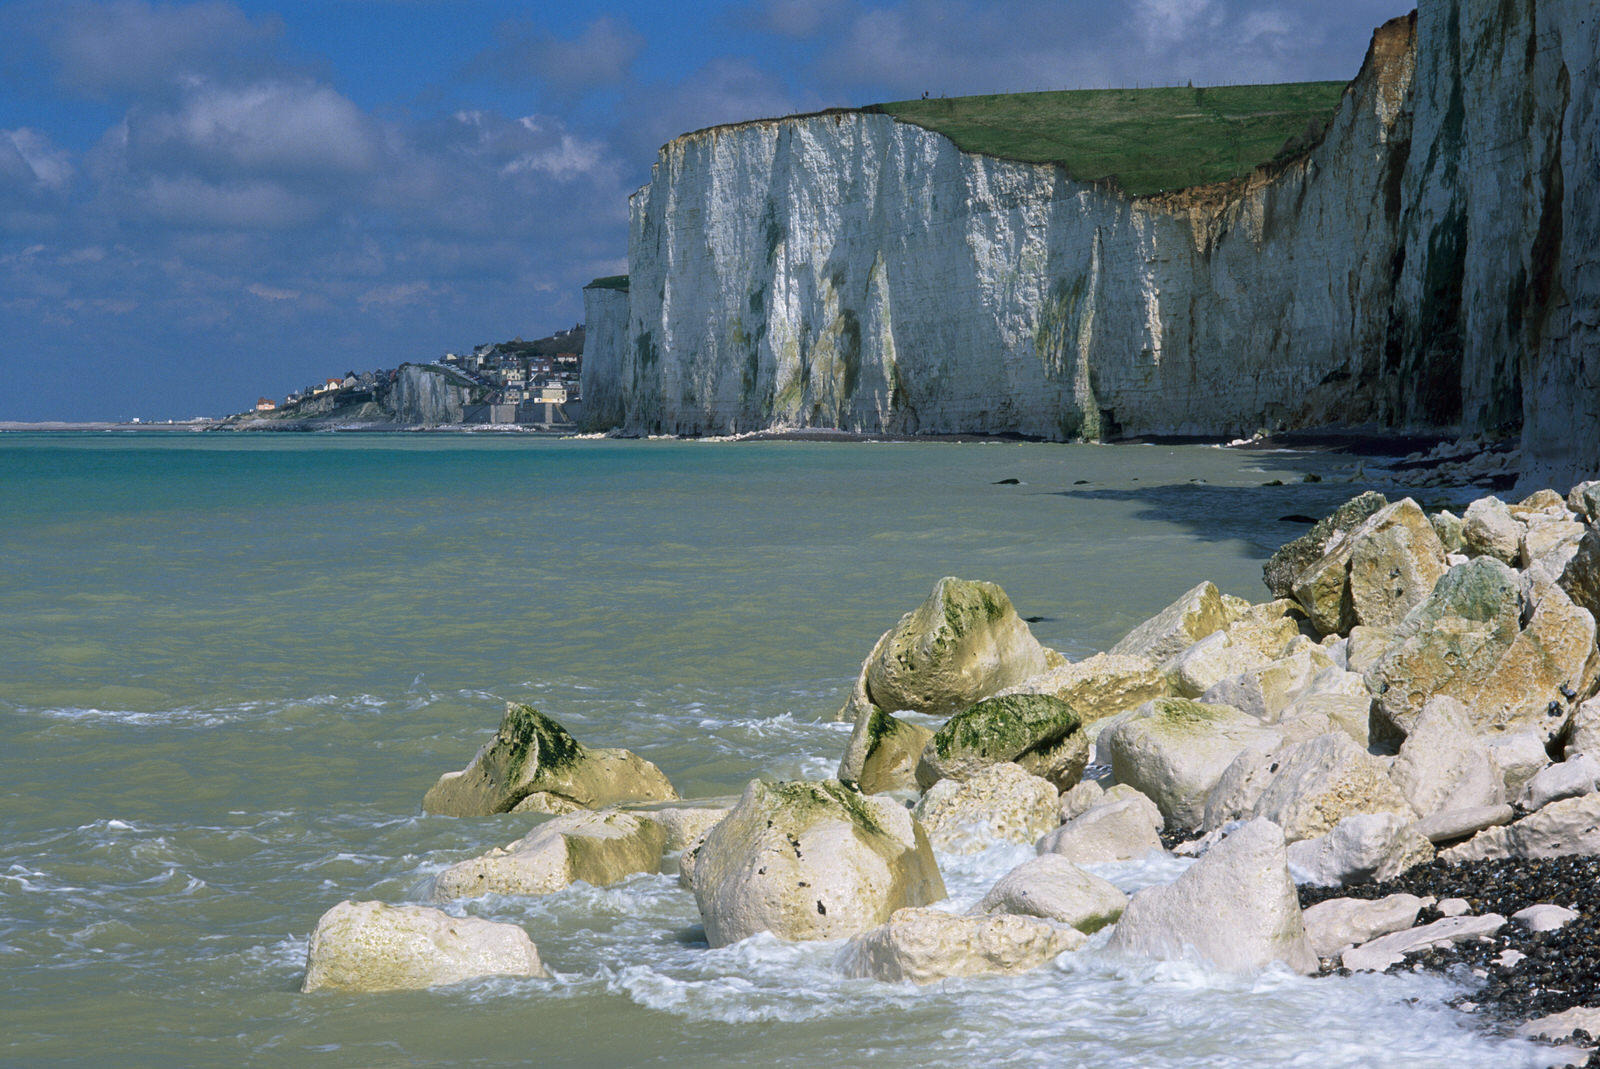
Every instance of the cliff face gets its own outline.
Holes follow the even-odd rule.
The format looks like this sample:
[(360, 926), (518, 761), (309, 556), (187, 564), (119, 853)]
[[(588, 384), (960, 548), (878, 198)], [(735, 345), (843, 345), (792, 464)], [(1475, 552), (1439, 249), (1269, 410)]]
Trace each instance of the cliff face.
[(592, 360), (615, 369), (615, 421), (635, 432), (724, 433), (779, 426), (918, 433), (1012, 431), (1058, 439), (1152, 433), (1226, 434), (1343, 422), (1466, 431), (1526, 429), (1530, 456), (1545, 466), (1595, 463), (1598, 429), (1573, 451), (1570, 424), (1600, 428), (1593, 389), (1597, 320), (1595, 17), (1581, 0), (1436, 0), (1380, 29), (1322, 144), (1286, 166), (1227, 185), (1137, 199), (1070, 180), (1059, 169), (965, 154), (943, 137), (880, 115), (834, 114), (710, 129), (669, 143), (631, 206), (629, 305), (588, 309)]
[(383, 406), (396, 423), (428, 425), (462, 423), (465, 406), (478, 400), (482, 390), (467, 380), (438, 367), (403, 363), (383, 400)]
[(629, 308), (629, 290), (592, 285), (583, 291), (586, 333), (584, 359), (581, 366), (581, 394), (584, 400), (584, 429), (603, 430), (622, 424), (627, 416), (622, 389), (622, 357), (626, 348)]

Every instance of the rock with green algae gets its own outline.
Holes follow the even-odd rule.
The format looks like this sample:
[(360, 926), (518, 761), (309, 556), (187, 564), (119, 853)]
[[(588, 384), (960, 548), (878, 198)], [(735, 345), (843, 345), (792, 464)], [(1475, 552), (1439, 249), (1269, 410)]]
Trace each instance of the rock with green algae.
[(967, 779), (983, 769), (1000, 762), (1013, 762), (1061, 787), (1065, 780), (1068, 786), (1080, 779), (1088, 757), (1088, 746), (1081, 730), (1081, 719), (1070, 705), (1049, 695), (1015, 694), (980, 701), (953, 717), (930, 738), (922, 752), (916, 768), (916, 783), (925, 790), (942, 778)]
[(554, 817), (507, 846), (452, 865), (435, 878), (434, 897), (442, 901), (485, 894), (532, 895), (552, 893), (579, 881), (598, 887), (611, 884), (635, 873), (658, 873), (668, 837), (665, 827), (641, 814), (612, 810), (601, 812), (575, 812)]
[(423, 798), (424, 812), (452, 816), (476, 816), (513, 811), (562, 813), (628, 802), (668, 801), (679, 797), (668, 779), (655, 765), (628, 750), (586, 747), (555, 721), (526, 704), (510, 703), (495, 737), (481, 749), (465, 769), (443, 775)]
[(864, 663), (851, 696), (837, 719), (854, 721), (864, 709), (875, 707), (888, 712), (907, 710), (947, 716), (1063, 662), (1061, 656), (1040, 646), (999, 585), (946, 576), (938, 581), (929, 597), (881, 637)]
[(885, 922), (897, 908), (930, 904), (947, 895), (926, 833), (904, 807), (888, 797), (864, 795), (834, 780), (769, 783), (752, 780), (731, 813), (709, 832), (697, 851), (692, 874), (692, 887), (711, 947), (725, 946), (766, 930), (787, 941), (843, 938)]
[(457, 917), (429, 907), (346, 901), (328, 910), (320, 919), (309, 941), (304, 993), (323, 989), (368, 992), (430, 988), (484, 976), (542, 977), (547, 975), (532, 941), (521, 927), (474, 917)]
[(1182, 698), (1164, 698), (1146, 704), (1131, 717), (1106, 730), (1097, 742), (1099, 752), (1109, 757), (1117, 782), (1131, 785), (1150, 797), (1157, 805), (1170, 828), (1199, 828), (1203, 823), (1207, 797), (1242, 750), (1270, 751), (1280, 744), (1283, 736), (1256, 718), (1227, 705), (1209, 704)]
[(1414, 500), (1406, 498), (1380, 508), (1352, 529), (1335, 533), (1322, 556), (1304, 567), (1293, 579), (1292, 593), (1308, 615), (1313, 626), (1322, 634), (1346, 634), (1355, 625), (1395, 627), (1408, 612), (1426, 598), (1446, 569), (1446, 549), (1427, 516)]
[(855, 786), (864, 793), (871, 794), (902, 789), (916, 789), (915, 769), (923, 749), (933, 734), (931, 730), (900, 719), (869, 705), (858, 714), (837, 774), (838, 780)]
[(1307, 534), (1284, 545), (1271, 556), (1263, 568), (1263, 581), (1275, 598), (1290, 597), (1298, 574), (1324, 555), (1329, 544), (1340, 532), (1352, 530), (1389, 503), (1381, 493), (1368, 491), (1346, 502), (1329, 515), (1316, 523)]

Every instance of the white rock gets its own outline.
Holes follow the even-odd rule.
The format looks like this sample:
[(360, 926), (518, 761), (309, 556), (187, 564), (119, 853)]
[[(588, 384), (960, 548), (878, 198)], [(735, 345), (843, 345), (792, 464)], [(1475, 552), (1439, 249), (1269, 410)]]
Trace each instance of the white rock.
[(1566, 750), (1567, 755), (1581, 753), (1600, 754), (1600, 696), (1582, 702), (1572, 714)]
[(640, 872), (659, 872), (667, 836), (662, 826), (641, 814), (609, 810), (598, 812), (583, 811), (557, 816), (538, 826), (521, 839), (471, 859), (454, 864), (435, 877), (434, 896), (439, 901), (486, 894), (533, 895), (552, 893), (580, 880), (601, 887)]
[(1126, 907), (1127, 896), (1113, 884), (1080, 868), (1062, 855), (1046, 853), (1023, 863), (1006, 874), (991, 888), (974, 909), (981, 913), (1006, 913), (1038, 917), (1069, 925), (1089, 935), (1117, 920)]
[(935, 850), (959, 854), (982, 852), (997, 841), (1032, 843), (1059, 825), (1058, 794), (1054, 785), (1008, 761), (985, 767), (965, 782), (942, 778), (924, 793), (914, 811)]
[(1345, 952), (1340, 964), (1353, 971), (1382, 971), (1400, 962), (1409, 954), (1474, 940), (1491, 938), (1503, 928), (1506, 922), (1503, 916), (1493, 913), (1480, 916), (1464, 916), (1450, 917), (1419, 927), (1386, 935)]
[(1531, 811), (1539, 809), (1553, 801), (1590, 794), (1600, 788), (1600, 761), (1583, 753), (1577, 753), (1565, 761), (1547, 766), (1532, 777), (1526, 784), (1518, 800), (1525, 810)]
[(1416, 832), (1436, 844), (1444, 843), (1471, 836), (1487, 828), (1511, 823), (1515, 818), (1515, 812), (1509, 804), (1503, 804), (1466, 809), (1440, 811), (1423, 818), (1414, 825)]
[(1578, 1029), (1587, 1032), (1592, 1036), (1600, 1034), (1600, 1007), (1577, 1006), (1564, 1011), (1531, 1020), (1518, 1027), (1516, 1035), (1527, 1038), (1539, 1038), (1557, 1042), (1570, 1038)]
[(946, 893), (925, 833), (909, 812), (889, 797), (860, 795), (835, 781), (751, 782), (733, 811), (709, 832), (693, 865), (693, 889), (711, 947), (724, 946), (764, 930), (788, 940), (839, 938), (885, 922), (895, 909), (941, 900)]
[(1559, 905), (1546, 903), (1527, 907), (1513, 914), (1511, 919), (1534, 932), (1555, 931), (1581, 916), (1579, 912)]
[(941, 577), (927, 599), (882, 636), (862, 666), (855, 689), (838, 719), (855, 721), (863, 710), (874, 706), (886, 712), (907, 709), (948, 716), (1017, 683), (1046, 671), (1051, 660), (1016, 612), (1004, 590), (992, 583)]
[(669, 852), (686, 850), (702, 837), (732, 810), (729, 805), (685, 805), (642, 810), (640, 814), (660, 825), (665, 834), (665, 850)]
[(1037, 844), (1038, 852), (1058, 854), (1077, 864), (1093, 864), (1144, 857), (1152, 851), (1163, 850), (1158, 831), (1162, 822), (1161, 814), (1148, 799), (1124, 799), (1099, 804), (1041, 838)]
[(1440, 857), (1450, 862), (1513, 857), (1534, 858), (1555, 857), (1569, 854), (1584, 855), (1600, 854), (1600, 795), (1592, 794), (1556, 801), (1510, 825), (1489, 828), (1466, 842), (1441, 852)]
[(1186, 699), (1168, 698), (1148, 703), (1129, 718), (1108, 729), (1097, 742), (1099, 752), (1107, 755), (1117, 781), (1136, 787), (1154, 801), (1172, 827), (1197, 828), (1203, 823), (1206, 799), (1230, 763), (1243, 749), (1273, 750), (1281, 741), (1281, 735), (1249, 716), (1227, 706), (1209, 705)]
[(1276, 822), (1291, 842), (1314, 837), (1332, 830), (1340, 820), (1357, 813), (1411, 813), (1409, 804), (1390, 778), (1382, 760), (1368, 753), (1346, 734), (1335, 732), (1287, 748), (1280, 754), (1281, 768), (1258, 801), (1253, 815)]
[(1261, 797), (1281, 766), (1276, 754), (1253, 749), (1247, 749), (1240, 752), (1224, 771), (1207, 797), (1202, 824), (1203, 831), (1213, 832), (1232, 822), (1251, 817)]
[(1318, 963), (1303, 926), (1298, 900), (1287, 866), (1282, 832), (1269, 821), (1257, 820), (1246, 823), (1213, 848), (1170, 885), (1147, 887), (1132, 896), (1107, 945), (1110, 951), (1167, 959), (1182, 957), (1188, 947), (1225, 970), (1250, 971), (1280, 960), (1297, 973), (1315, 972)]
[(1500, 769), (1507, 798), (1515, 797), (1532, 777), (1551, 763), (1542, 734), (1534, 731), (1522, 731), (1485, 738), (1483, 742)]
[(542, 977), (546, 975), (533, 942), (520, 927), (472, 917), (456, 917), (428, 907), (344, 901), (322, 915), (309, 943), (304, 992), (327, 988), (351, 991), (379, 991), (428, 988), (491, 975)]
[(1435, 853), (1431, 842), (1416, 831), (1410, 817), (1392, 813), (1362, 813), (1347, 816), (1325, 835), (1292, 843), (1287, 850), (1288, 864), (1296, 882), (1322, 886), (1335, 886), (1374, 880), (1390, 880), (1414, 866), (1431, 861)]
[(1068, 702), (1086, 724), (1136, 708), (1145, 702), (1165, 695), (1170, 691), (1166, 679), (1154, 663), (1143, 657), (1101, 653), (1077, 662), (1057, 666), (999, 692), (997, 696), (1016, 694), (1046, 694)]
[(1058, 801), (1058, 815), (1060, 823), (1065, 823), (1082, 814), (1099, 802), (1106, 792), (1095, 780), (1085, 780), (1061, 794)]
[(1318, 957), (1325, 959), (1336, 958), (1346, 949), (1394, 932), (1409, 929), (1414, 925), (1418, 914), (1431, 900), (1407, 894), (1394, 894), (1378, 900), (1346, 898), (1330, 899), (1306, 908), (1303, 912), (1303, 921), (1308, 938)]
[(925, 908), (907, 908), (896, 911), (885, 924), (853, 937), (840, 951), (836, 963), (847, 976), (892, 982), (906, 980), (924, 984), (951, 977), (1027, 971), (1039, 967), (1064, 952), (1081, 948), (1087, 937), (1076, 929), (1033, 917), (1015, 915), (963, 916)]
[(1390, 776), (1416, 812), (1425, 816), (1436, 812), (1500, 805), (1505, 799), (1501, 770), (1478, 737), (1468, 733), (1454, 713), (1455, 700), (1443, 697), (1427, 704), (1400, 749), (1399, 755), (1390, 769)]
[(1517, 565), (1525, 526), (1513, 517), (1505, 504), (1496, 497), (1490, 496), (1473, 501), (1467, 508), (1463, 518), (1463, 533), (1465, 549), (1469, 556), (1489, 555), (1509, 565)]
[(1447, 918), (1465, 916), (1471, 912), (1471, 905), (1467, 900), (1457, 897), (1447, 897), (1438, 902), (1436, 908), (1441, 915)]
[(1167, 662), (1180, 654), (1194, 643), (1222, 628), (1228, 621), (1227, 614), (1216, 586), (1208, 580), (1193, 588), (1155, 616), (1136, 627), (1110, 650), (1111, 655), (1144, 657), (1165, 669)]

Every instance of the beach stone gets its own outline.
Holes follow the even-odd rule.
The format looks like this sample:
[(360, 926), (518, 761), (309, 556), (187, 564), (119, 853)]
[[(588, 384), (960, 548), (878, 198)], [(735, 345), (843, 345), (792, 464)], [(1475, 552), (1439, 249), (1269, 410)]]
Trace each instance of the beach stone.
[(1253, 815), (1273, 821), (1290, 842), (1317, 837), (1331, 831), (1343, 818), (1359, 813), (1397, 813), (1412, 821), (1414, 814), (1403, 794), (1390, 778), (1384, 761), (1366, 751), (1343, 732), (1333, 732), (1309, 741), (1286, 747), (1279, 756), (1281, 767), (1258, 801)]
[(1576, 1006), (1560, 1012), (1540, 1017), (1526, 1022), (1518, 1027), (1515, 1032), (1516, 1036), (1559, 1042), (1569, 1039), (1580, 1029), (1592, 1036), (1600, 1036), (1600, 1007)]
[[(942, 778), (965, 780), (991, 765), (1004, 762), (1036, 763), (1076, 782), (1088, 761), (1088, 743), (1082, 736), (1080, 718), (1068, 704), (1048, 695), (1016, 694), (981, 701), (950, 718), (925, 744), (916, 767), (916, 783), (925, 790)], [(1068, 747), (1078, 760), (1075, 775), (1068, 769), (1057, 769), (1060, 744), (1076, 733), (1080, 738)]]
[(1091, 745), (1086, 733), (1080, 730), (1071, 733), (1053, 744), (1043, 748), (1026, 752), (1017, 758), (1016, 763), (1030, 773), (1046, 780), (1059, 792), (1070, 788), (1081, 782), (1088, 764)]
[(1566, 502), (1562, 495), (1550, 488), (1540, 488), (1519, 501), (1509, 505), (1508, 509), (1512, 515), (1520, 518), (1526, 513), (1553, 513), (1564, 516), (1567, 514)]
[(1311, 686), (1313, 680), (1324, 670), (1336, 669), (1326, 651), (1302, 638), (1300, 647), (1264, 665), (1216, 683), (1203, 694), (1200, 700), (1209, 704), (1227, 705), (1256, 718), (1270, 723), (1276, 721), (1284, 708)]
[(1158, 831), (1162, 823), (1161, 814), (1147, 797), (1120, 798), (1099, 804), (1043, 836), (1036, 845), (1040, 854), (1058, 854), (1078, 865), (1093, 864), (1138, 858), (1163, 849)]
[(1085, 812), (1099, 802), (1106, 793), (1097, 781), (1085, 780), (1061, 794), (1058, 800), (1058, 817), (1060, 823), (1064, 823)]
[(1286, 544), (1276, 551), (1263, 567), (1263, 581), (1275, 598), (1291, 598), (1294, 582), (1300, 573), (1323, 557), (1330, 542), (1337, 534), (1353, 529), (1389, 503), (1381, 493), (1368, 491), (1346, 502), (1328, 516), (1320, 520), (1304, 535)]
[(1411, 954), (1465, 942), (1493, 938), (1506, 924), (1504, 916), (1492, 913), (1481, 916), (1447, 917), (1433, 923), (1385, 935), (1347, 951), (1341, 957), (1342, 967), (1355, 971), (1383, 971)]
[(1574, 711), (1570, 719), (1569, 730), (1565, 750), (1567, 756), (1584, 753), (1600, 755), (1600, 698), (1589, 698), (1580, 704)]
[(980, 852), (998, 841), (1033, 843), (1042, 835), (1059, 825), (1057, 788), (1013, 763), (1006, 762), (985, 767), (964, 782), (952, 779), (939, 780), (920, 799), (913, 813), (923, 826), (934, 849), (949, 853), (963, 854)]
[(330, 989), (355, 992), (369, 992), (430, 988), (484, 976), (545, 977), (545, 972), (535, 946), (521, 927), (472, 917), (458, 917), (424, 906), (391, 906), (380, 903), (344, 901), (322, 915), (310, 939), (303, 992)]
[(1352, 529), (1330, 540), (1323, 556), (1296, 576), (1291, 591), (1319, 633), (1345, 633), (1354, 625), (1393, 626), (1426, 597), (1446, 569), (1444, 548), (1426, 515), (1413, 499), (1407, 498), (1381, 508)]
[(915, 769), (923, 749), (934, 734), (931, 730), (899, 719), (873, 706), (868, 706), (858, 713), (837, 773), (837, 779), (868, 794), (904, 789), (916, 789)]
[(1448, 554), (1460, 552), (1464, 546), (1464, 521), (1446, 509), (1430, 515), (1429, 519), (1435, 532)]
[(1463, 548), (1469, 557), (1489, 556), (1514, 567), (1518, 560), (1524, 527), (1511, 513), (1505, 503), (1491, 496), (1476, 500), (1469, 505), (1463, 518)]
[(1410, 929), (1415, 924), (1419, 911), (1432, 900), (1408, 894), (1393, 894), (1377, 900), (1346, 898), (1329, 899), (1306, 908), (1303, 912), (1303, 922), (1314, 951), (1321, 959), (1335, 959), (1345, 950), (1394, 932)]
[(1439, 583), (1431, 597), (1404, 620), (1389, 651), (1366, 674), (1375, 696), (1374, 717), (1402, 735), (1409, 732), (1427, 699), (1441, 694), (1456, 698), (1471, 712), (1466, 728), (1476, 734), (1536, 730), (1548, 741), (1564, 727), (1569, 692), (1575, 697), (1590, 693), (1597, 673), (1594, 618), (1576, 606), (1558, 589), (1549, 589), (1534, 607), (1525, 626), (1519, 626), (1524, 606), (1522, 582), (1518, 574), (1497, 560), (1481, 557), (1452, 569)]
[(1281, 741), (1281, 736), (1250, 716), (1228, 706), (1211, 705), (1180, 698), (1164, 698), (1146, 704), (1130, 718), (1108, 729), (1099, 739), (1100, 752), (1107, 755), (1116, 779), (1143, 792), (1155, 802), (1171, 827), (1196, 828), (1203, 824), (1206, 799), (1228, 766), (1243, 749), (1273, 750)]
[(1562, 566), (1554, 581), (1568, 596), (1573, 603), (1600, 619), (1600, 530), (1586, 525), (1576, 541), (1560, 560)]
[(1311, 732), (1312, 736), (1336, 729), (1348, 734), (1364, 748), (1369, 745), (1372, 698), (1360, 677), (1352, 673), (1342, 673), (1345, 677), (1354, 679), (1360, 693), (1344, 693), (1310, 690), (1300, 695), (1279, 714), (1276, 726), (1289, 740), (1303, 741), (1303, 731), (1295, 726), (1300, 721), (1325, 722), (1329, 727), (1321, 731)]
[(1086, 725), (1137, 707), (1154, 698), (1166, 696), (1170, 691), (1165, 677), (1154, 662), (1145, 657), (1101, 653), (1077, 662), (1060, 665), (1002, 691), (997, 696), (1013, 694), (1044, 694), (1060, 699), (1075, 710)]
[(1531, 778), (1524, 787), (1518, 799), (1519, 804), (1527, 811), (1535, 811), (1554, 801), (1593, 793), (1600, 788), (1600, 761), (1581, 752), (1563, 762), (1547, 766)]
[(1416, 866), (1432, 860), (1435, 855), (1433, 844), (1418, 832), (1409, 817), (1392, 813), (1362, 813), (1345, 817), (1328, 834), (1290, 844), (1287, 849), (1288, 864), (1297, 883), (1307, 883), (1317, 886), (1341, 886), (1373, 880), (1387, 881)]
[(1231, 761), (1207, 796), (1201, 827), (1205, 832), (1213, 832), (1235, 821), (1250, 818), (1260, 798), (1280, 767), (1275, 751), (1244, 749)]
[(978, 913), (1005, 913), (1037, 917), (1068, 925), (1090, 935), (1116, 921), (1126, 907), (1127, 896), (1113, 884), (1080, 868), (1065, 857), (1054, 853), (1046, 853), (1022, 863), (997, 881), (975, 908)]
[(1577, 911), (1555, 904), (1543, 903), (1527, 907), (1513, 914), (1511, 919), (1533, 932), (1544, 932), (1557, 930), (1580, 918), (1581, 914)]
[(507, 846), (452, 865), (434, 878), (434, 897), (440, 901), (485, 894), (530, 895), (548, 894), (580, 881), (602, 887), (639, 872), (659, 872), (667, 832), (653, 820), (634, 813), (612, 810), (601, 812), (576, 812), (555, 817)]
[(1522, 538), (1519, 554), (1526, 570), (1530, 570), (1555, 557), (1560, 557), (1557, 565), (1547, 569), (1552, 577), (1558, 577), (1571, 559), (1588, 527), (1580, 521), (1531, 517)]
[(870, 705), (891, 712), (906, 709), (942, 716), (952, 715), (1006, 688), (1046, 671), (1052, 661), (1015, 610), (1004, 590), (994, 583), (942, 577), (926, 600), (883, 635), (865, 660), (854, 691), (838, 719), (853, 720)]
[(1571, 511), (1581, 517), (1593, 521), (1600, 517), (1600, 480), (1590, 480), (1578, 484), (1571, 489), (1566, 499), (1566, 504)]
[(1428, 701), (1388, 772), (1416, 813), (1426, 816), (1435, 812), (1497, 806), (1506, 800), (1500, 768), (1479, 739), (1461, 727), (1465, 710), (1451, 698), (1436, 698)]
[(884, 924), (853, 937), (840, 951), (837, 963), (846, 976), (891, 982), (906, 981), (925, 984), (956, 976), (1021, 973), (1044, 965), (1062, 953), (1080, 948), (1088, 938), (1076, 929), (1033, 917), (1005, 914), (967, 917), (927, 908), (907, 908), (896, 911)]
[(1165, 671), (1167, 663), (1199, 640), (1223, 628), (1229, 619), (1217, 587), (1208, 581), (1193, 588), (1155, 616), (1136, 627), (1113, 647), (1109, 653), (1119, 656), (1139, 656), (1149, 660)]
[(1296, 892), (1288, 871), (1283, 834), (1271, 821), (1253, 820), (1236, 829), (1169, 885), (1144, 888), (1132, 896), (1106, 947), (1112, 952), (1166, 959), (1183, 957), (1187, 947), (1227, 971), (1251, 971), (1279, 961), (1300, 974), (1314, 973), (1319, 964), (1304, 930)]
[(1167, 676), (1170, 691), (1178, 696), (1194, 699), (1222, 680), (1269, 663), (1271, 656), (1251, 646), (1234, 643), (1226, 631), (1217, 631), (1190, 646), (1171, 661)]
[(1457, 897), (1447, 897), (1439, 901), (1435, 908), (1443, 917), (1459, 917), (1471, 913), (1471, 905), (1466, 899)]
[(599, 808), (620, 803), (676, 800), (678, 796), (667, 777), (655, 765), (628, 750), (586, 747), (559, 724), (527, 704), (509, 703), (497, 733), (463, 770), (444, 774), (425, 795), (422, 808), (428, 813), (451, 816), (480, 816), (513, 811), (558, 812)]
[(1413, 826), (1417, 833), (1437, 845), (1469, 837), (1486, 828), (1508, 824), (1515, 820), (1515, 812), (1509, 804), (1503, 804), (1439, 811), (1422, 818)]
[(724, 805), (695, 805), (657, 808), (641, 811), (642, 815), (660, 826), (665, 836), (664, 851), (669, 852), (682, 851), (690, 847), (730, 812), (732, 807)]
[(1551, 763), (1542, 732), (1522, 731), (1487, 737), (1482, 741), (1500, 769), (1506, 798), (1515, 798), (1531, 777)]
[(1465, 842), (1440, 852), (1440, 858), (1451, 862), (1518, 857), (1531, 858), (1600, 854), (1600, 795), (1591, 794), (1552, 802), (1539, 810), (1508, 825), (1488, 828)]
[(888, 797), (862, 795), (835, 781), (794, 781), (777, 783), (751, 782), (730, 814), (707, 833), (693, 866), (693, 889), (711, 947), (725, 946), (764, 930), (786, 940), (837, 939), (885, 922), (896, 909), (938, 901), (947, 895), (925, 832), (906, 809)]
[(1346, 666), (1349, 671), (1365, 675), (1368, 671), (1389, 649), (1393, 642), (1394, 628), (1385, 628), (1357, 625), (1351, 629), (1347, 638), (1346, 653)]

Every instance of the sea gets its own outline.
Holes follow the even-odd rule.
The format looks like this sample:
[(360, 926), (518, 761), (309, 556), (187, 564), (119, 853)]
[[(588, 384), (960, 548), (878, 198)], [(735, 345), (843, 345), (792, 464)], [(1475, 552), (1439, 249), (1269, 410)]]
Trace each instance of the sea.
[[(1549, 1049), (1497, 1036), (1449, 1004), (1471, 990), (1471, 975), (1230, 976), (1194, 960), (1156, 962), (1111, 956), (1102, 938), (1024, 976), (953, 979), (923, 987), (843, 977), (836, 943), (786, 943), (766, 935), (709, 950), (693, 898), (671, 871), (547, 895), (459, 900), (448, 910), (522, 925), (552, 974), (546, 979), (485, 979), (417, 993), (300, 993), (309, 936), (321, 914), (343, 899), (427, 903), (431, 877), (449, 864), (520, 837), (541, 818), (424, 816), (420, 799), (439, 774), (462, 767), (494, 732), (507, 702), (530, 702), (592, 745), (629, 747), (661, 766), (686, 798), (735, 797), (749, 780), (833, 775), (850, 729), (834, 719), (872, 643), (948, 574), (1000, 583), (1043, 642), (1076, 660), (1103, 648), (1204, 578), (1233, 594), (1264, 601), (1263, 559), (1365, 484), (1352, 457), (1205, 446), (550, 439), (527, 435), (123, 433), (0, 434), (0, 1063), (9, 1066), (748, 1066), (1355, 1067), (1545, 1066), (1559, 1061)], [(939, 857), (954, 909), (964, 909), (1033, 849), (997, 842), (978, 854)], [(1096, 870), (1128, 890), (1177, 878), (1185, 862), (1157, 857)]]

